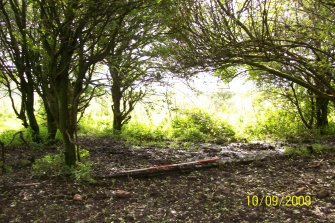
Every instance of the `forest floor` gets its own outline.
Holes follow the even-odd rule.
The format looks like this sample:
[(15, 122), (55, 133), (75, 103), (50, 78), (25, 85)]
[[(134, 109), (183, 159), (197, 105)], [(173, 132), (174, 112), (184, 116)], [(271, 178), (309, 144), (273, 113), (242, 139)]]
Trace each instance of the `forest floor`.
[[(93, 170), (96, 175), (101, 177), (125, 170), (189, 161), (213, 157), (241, 160), (240, 154), (247, 156), (254, 154), (255, 161), (246, 163), (237, 162), (229, 162), (218, 168), (205, 169), (190, 172), (186, 174), (168, 174), (152, 177), (113, 179), (93, 184), (80, 184), (70, 181), (55, 179), (36, 179), (32, 178), (30, 162), (21, 162), (33, 155), (39, 157), (54, 150), (50, 149), (40, 150), (29, 150), (23, 147), (12, 148), (6, 156), (13, 166), (13, 173), (0, 176), (0, 222), (138, 222), (229, 222), (335, 222), (335, 152), (328, 152), (306, 157), (293, 157), (280, 154), (273, 146), (266, 144), (231, 144), (230, 148), (210, 145), (203, 145), (196, 149), (186, 151), (174, 149), (130, 147), (122, 143), (107, 139), (84, 138), (80, 143), (90, 150), (90, 157), (93, 163)], [(125, 196), (116, 196), (123, 191), (130, 192)], [(258, 154), (267, 154), (260, 158)]]

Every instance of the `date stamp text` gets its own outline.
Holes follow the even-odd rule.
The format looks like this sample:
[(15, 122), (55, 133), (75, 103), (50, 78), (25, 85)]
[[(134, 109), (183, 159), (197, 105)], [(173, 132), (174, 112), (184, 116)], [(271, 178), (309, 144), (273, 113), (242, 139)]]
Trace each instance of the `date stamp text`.
[(248, 206), (255, 206), (253, 207), (262, 206), (272, 207), (283, 206), (288, 207), (293, 206), (291, 207), (304, 206), (309, 206), (312, 204), (312, 200), (311, 196), (307, 195), (305, 196), (299, 195), (301, 196), (291, 195), (282, 196), (272, 195), (247, 195), (247, 202)]

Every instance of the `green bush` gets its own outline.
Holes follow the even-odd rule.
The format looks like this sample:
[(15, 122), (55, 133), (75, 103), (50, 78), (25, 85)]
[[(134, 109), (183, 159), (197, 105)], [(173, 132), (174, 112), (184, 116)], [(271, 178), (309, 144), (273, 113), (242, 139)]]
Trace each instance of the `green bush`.
[(301, 147), (285, 147), (284, 150), (285, 148), (285, 153), (292, 156), (297, 156), (310, 157), (311, 155), (311, 151), (304, 146), (299, 146)]
[[(238, 123), (238, 129), (240, 130), (242, 137), (252, 140), (256, 139), (259, 140), (287, 140), (293, 142), (302, 142), (306, 140), (310, 140), (321, 139), (328, 135), (329, 136), (334, 135), (335, 131), (334, 116), (335, 114), (331, 105), (328, 112), (329, 125), (323, 129), (312, 128), (314, 129), (308, 129), (304, 125), (299, 115), (295, 106), (286, 99), (266, 93), (261, 93), (253, 99), (253, 110), (245, 115), (245, 119)], [(305, 103), (301, 103), (302, 108), (305, 118), (309, 117), (309, 108)]]
[[(25, 143), (21, 138), (20, 134), (16, 134), (20, 131), (22, 131), (23, 137), (23, 138), (28, 144), (34, 148), (43, 147), (43, 144), (34, 143), (32, 140), (32, 133), (30, 128), (24, 129), (26, 128), (20, 128), (22, 129), (14, 130), (9, 130), (2, 132), (0, 132), (0, 141), (7, 145), (11, 142), (10, 146), (16, 146), (25, 144)], [(40, 128), (40, 136), (42, 140), (43, 143), (48, 143), (48, 133), (47, 128), (41, 125)], [(55, 141), (61, 141), (61, 136), (59, 132), (59, 130), (56, 135), (56, 137)], [(15, 136), (14, 140), (13, 138), (14, 134)]]
[(171, 137), (175, 138), (182, 141), (194, 141), (199, 142), (210, 141), (223, 142), (227, 141), (234, 136), (234, 132), (230, 126), (217, 118), (204, 111), (200, 109), (184, 110), (178, 115), (172, 119), (171, 126)]
[[(24, 144), (26, 143), (22, 140), (20, 131), (22, 132), (23, 138), (26, 142), (30, 144), (32, 143), (32, 139), (31, 135), (32, 135), (29, 128), (28, 129), (20, 128), (22, 129), (14, 130), (8, 130), (0, 133), (0, 141), (7, 145), (15, 146)], [(14, 136), (15, 134), (15, 138)]]
[[(9, 130), (5, 131), (1, 133), (0, 134), (0, 141), (4, 143), (4, 144), (8, 144), (12, 141), (14, 134), (18, 131), (16, 130)], [(22, 143), (20, 137), (18, 136), (16, 136), (12, 143), (12, 145), (14, 145)]]
[(324, 152), (331, 151), (333, 148), (327, 145), (319, 144), (315, 144), (308, 146), (290, 147), (285, 147), (285, 153), (289, 155), (297, 156), (301, 156), (308, 157), (312, 155), (313, 154), (321, 154)]
[(78, 133), (80, 134), (87, 135), (101, 136), (106, 134), (112, 127), (112, 123), (113, 123), (110, 118), (111, 117), (105, 116), (94, 116), (91, 114), (87, 114), (85, 117), (80, 120), (79, 125), (79, 129)]
[(327, 151), (332, 151), (334, 148), (328, 145), (320, 144), (316, 143), (312, 145), (313, 151), (313, 152), (319, 154), (317, 153), (329, 152)]
[(68, 174), (70, 174), (69, 170), (65, 165), (64, 159), (64, 155), (62, 154), (48, 154), (42, 158), (35, 161), (33, 165), (33, 175), (41, 177), (44, 176), (52, 177), (57, 176), (62, 176)]
[(206, 134), (205, 134), (195, 127), (189, 127), (191, 128), (182, 129), (178, 129), (178, 130), (174, 132), (174, 136), (177, 136), (178, 140), (183, 141), (203, 142), (206, 141)]
[(69, 167), (65, 164), (64, 153), (54, 154), (49, 154), (40, 159), (36, 160), (36, 161), (33, 165), (33, 176), (38, 177), (69, 177), (79, 182), (90, 182), (94, 181), (92, 176), (91, 167), (91, 163), (86, 159), (89, 155), (89, 151), (85, 150), (81, 150), (81, 154), (82, 162), (78, 162), (74, 167)]
[(304, 127), (301, 122), (297, 114), (293, 112), (279, 106), (277, 107), (272, 104), (270, 105), (265, 105), (259, 102), (255, 106), (256, 108), (254, 112), (254, 120), (249, 120), (243, 127), (243, 131), (247, 138), (254, 139), (274, 139), (272, 140), (289, 139), (295, 137), (303, 136), (304, 134), (308, 134), (308, 131)]
[(333, 135), (335, 131), (334, 125), (330, 122), (329, 126), (322, 130), (316, 128), (312, 129), (307, 129), (302, 123), (298, 115), (287, 111), (283, 109), (267, 109), (257, 115), (257, 119), (256, 123), (251, 123), (245, 128), (245, 132), (253, 138), (260, 139), (268, 138), (276, 140), (286, 140), (296, 142), (300, 142), (306, 140), (317, 139), (321, 139), (324, 137)]
[(86, 161), (87, 162), (78, 162), (75, 167), (71, 169), (71, 175), (74, 177), (75, 181), (80, 182), (88, 182), (90, 183), (95, 182), (92, 175), (92, 165), (90, 162)]
[(166, 139), (166, 135), (165, 131), (157, 127), (152, 126), (137, 122), (132, 122), (126, 125), (125, 125), (121, 132), (121, 137), (127, 140), (151, 141), (161, 141), (165, 139)]

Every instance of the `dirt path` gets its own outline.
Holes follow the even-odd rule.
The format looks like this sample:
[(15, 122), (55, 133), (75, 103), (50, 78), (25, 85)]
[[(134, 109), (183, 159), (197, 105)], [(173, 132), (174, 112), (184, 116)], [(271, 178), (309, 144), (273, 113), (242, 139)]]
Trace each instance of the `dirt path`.
[[(220, 168), (197, 171), (187, 174), (170, 175), (151, 178), (112, 180), (103, 185), (81, 185), (71, 182), (52, 180), (39, 180), (31, 179), (30, 167), (15, 168), (15, 172), (11, 175), (1, 176), (0, 185), (5, 183), (11, 185), (15, 184), (40, 183), (34, 186), (0, 189), (0, 222), (184, 222), (335, 222), (335, 153), (329, 153), (310, 158), (292, 158), (284, 156), (272, 157), (243, 165), (235, 163), (226, 164)], [(212, 156), (214, 150), (205, 146), (197, 152), (173, 151), (154, 148), (141, 148), (133, 149), (107, 139), (97, 139), (93, 140), (85, 140), (84, 145), (91, 149), (91, 158), (96, 163), (94, 170), (96, 174), (106, 175), (113, 171), (192, 160)], [(131, 193), (125, 198), (119, 198), (114, 195), (116, 190), (123, 190)], [(81, 200), (77, 201), (73, 199), (75, 194), (80, 194)], [(256, 146), (251, 144), (246, 150), (254, 151)], [(276, 203), (276, 199), (283, 199), (280, 205)], [(307, 203), (309, 195), (311, 199), (311, 204)]]
[(166, 148), (144, 147), (130, 147), (123, 144), (117, 143), (116, 144), (107, 139), (94, 139), (90, 140), (82, 140), (81, 143), (86, 148), (91, 151), (92, 159), (95, 164), (94, 170), (97, 175), (111, 174), (130, 169), (143, 168), (154, 165), (165, 165), (173, 163), (189, 162), (199, 160), (217, 157), (224, 161), (237, 161), (254, 159), (256, 160), (270, 157), (283, 155), (283, 151), (282, 148), (273, 146), (269, 144), (255, 143), (251, 144), (243, 143), (233, 143), (229, 145), (201, 144), (187, 151), (184, 149), (172, 149), (168, 147), (168, 142)]

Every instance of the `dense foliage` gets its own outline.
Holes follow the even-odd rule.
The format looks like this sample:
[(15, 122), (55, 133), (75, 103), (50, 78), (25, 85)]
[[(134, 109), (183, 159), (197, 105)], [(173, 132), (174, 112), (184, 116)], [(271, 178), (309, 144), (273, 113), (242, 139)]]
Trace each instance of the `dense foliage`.
[(171, 121), (171, 134), (173, 138), (184, 141), (203, 142), (208, 141), (223, 142), (227, 142), (234, 136), (234, 132), (229, 125), (223, 122), (223, 121), (208, 113), (199, 109), (190, 110), (182, 111)]
[[(37, 1), (0, 0), (0, 22), (2, 26), (0, 33), (0, 84), (13, 109), (14, 114), (28, 130), (25, 136), (36, 143), (47, 141), (52, 144), (57, 137), (62, 139), (65, 163), (73, 167), (80, 158), (77, 140), (77, 132), (92, 132), (88, 126), (95, 126), (101, 134), (124, 138), (129, 141), (161, 141), (168, 140), (202, 142), (228, 142), (233, 138), (286, 138), (304, 135), (309, 137), (316, 132), (323, 134), (332, 132), (333, 120), (333, 105), (335, 101), (334, 6), (330, 1), (319, 1), (305, 0), (292, 2), (284, 0), (271, 1), (245, 0), (148, 1), (136, 0), (126, 1), (116, 0), (97, 3), (91, 0)], [(141, 112), (142, 120), (131, 121), (135, 108), (145, 97), (163, 92), (155, 89), (167, 87), (174, 83), (167, 83), (165, 78), (177, 76), (187, 81), (199, 71), (213, 72), (227, 83), (242, 74), (256, 83), (257, 87), (267, 95), (260, 100), (271, 99), (271, 106), (265, 106), (260, 102), (254, 102), (253, 119), (232, 122), (225, 113), (230, 110), (220, 105), (216, 105), (216, 109), (205, 111), (197, 109), (176, 111), (168, 105), (168, 114), (162, 123), (153, 125), (151, 120), (143, 120), (145, 116)], [(84, 114), (94, 97), (109, 98), (109, 102), (102, 102), (111, 109), (102, 108), (105, 117), (94, 120), (98, 115)], [(227, 100), (238, 100), (227, 93), (228, 97), (221, 97), (216, 104), (224, 104)], [(44, 112), (37, 112), (37, 99), (40, 104), (38, 109)], [(155, 113), (154, 108), (148, 112)], [(171, 93), (166, 90), (165, 96)]]

